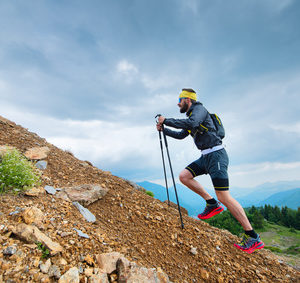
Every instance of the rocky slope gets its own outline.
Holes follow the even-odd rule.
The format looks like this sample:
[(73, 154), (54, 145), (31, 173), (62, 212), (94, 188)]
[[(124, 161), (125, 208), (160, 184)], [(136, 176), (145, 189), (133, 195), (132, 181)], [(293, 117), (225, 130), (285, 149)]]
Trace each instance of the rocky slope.
[[(151, 280), (141, 282), (221, 282), (299, 282), (300, 273), (280, 260), (268, 250), (259, 250), (250, 255), (234, 248), (232, 244), (240, 239), (224, 230), (218, 229), (184, 215), (183, 220), (186, 228), (181, 229), (177, 210), (149, 196), (135, 188), (130, 182), (94, 167), (88, 162), (76, 159), (71, 153), (59, 149), (37, 135), (0, 116), (0, 145), (14, 146), (24, 154), (29, 148), (46, 146), (51, 150), (46, 154), (47, 168), (42, 171), (42, 188), (35, 196), (19, 195), (0, 195), (0, 282), (68, 282), (64, 277), (75, 270), (79, 275), (80, 282), (138, 282), (121, 276), (120, 269), (129, 268), (119, 259), (119, 269), (106, 270), (108, 277), (104, 279), (101, 257), (105, 253), (119, 252), (134, 266), (144, 266), (139, 272), (146, 272)], [(96, 216), (96, 222), (88, 222), (71, 202), (47, 193), (42, 190), (46, 185), (56, 188), (70, 187), (82, 184), (96, 184), (108, 190), (104, 197), (86, 207)], [(16, 233), (16, 229), (28, 225), (23, 213), (30, 208), (38, 209), (42, 214), (40, 223), (33, 222), (30, 226), (34, 227), (62, 248), (51, 255), (50, 260), (42, 257), (43, 253), (34, 242), (26, 241)], [(74, 228), (84, 233), (87, 237), (80, 236)]]

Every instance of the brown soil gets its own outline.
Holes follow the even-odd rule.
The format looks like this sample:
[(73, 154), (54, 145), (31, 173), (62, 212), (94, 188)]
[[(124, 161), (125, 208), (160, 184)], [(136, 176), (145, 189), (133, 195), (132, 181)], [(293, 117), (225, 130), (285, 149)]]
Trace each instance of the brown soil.
[[(159, 267), (175, 282), (299, 282), (300, 273), (279, 260), (277, 256), (267, 250), (259, 250), (250, 255), (234, 248), (232, 244), (240, 239), (226, 231), (215, 228), (187, 216), (183, 216), (185, 228), (181, 229), (177, 210), (135, 189), (130, 183), (123, 179), (112, 175), (76, 158), (70, 153), (59, 149), (38, 136), (12, 122), (0, 117), (0, 145), (8, 145), (16, 147), (23, 153), (29, 148), (39, 146), (48, 146), (50, 150), (47, 169), (43, 173), (43, 185), (51, 185), (58, 188), (82, 184), (100, 184), (110, 189), (104, 198), (87, 207), (96, 216), (97, 221), (93, 224), (86, 221), (72, 204), (46, 194), (39, 197), (31, 197), (20, 195), (0, 195), (0, 226), (16, 225), (20, 220), (18, 216), (8, 216), (18, 207), (22, 208), (35, 206), (41, 209), (47, 217), (43, 232), (47, 234), (52, 240), (61, 244), (65, 248), (62, 253), (51, 258), (52, 262), (60, 267), (62, 274), (71, 267), (75, 266), (84, 268), (89, 264), (83, 259), (88, 255), (94, 259), (96, 254), (111, 251), (118, 251), (125, 255), (128, 259), (146, 267)], [(10, 257), (4, 256), (0, 249), (0, 275), (4, 276), (2, 280), (15, 279), (8, 282), (42, 281), (43, 276), (38, 272), (38, 263), (40, 259), (41, 253), (34, 245), (27, 245), (14, 237), (4, 229), (0, 233), (0, 242), (3, 247), (16, 244), (19, 253)], [(89, 235), (89, 239), (81, 238), (74, 232), (74, 227), (81, 230)], [(67, 261), (67, 266), (58, 264), (62, 257)], [(71, 232), (66, 237), (61, 236), (61, 232)], [(192, 253), (192, 248), (196, 248), (196, 252)], [(81, 275), (82, 283), (85, 275)]]

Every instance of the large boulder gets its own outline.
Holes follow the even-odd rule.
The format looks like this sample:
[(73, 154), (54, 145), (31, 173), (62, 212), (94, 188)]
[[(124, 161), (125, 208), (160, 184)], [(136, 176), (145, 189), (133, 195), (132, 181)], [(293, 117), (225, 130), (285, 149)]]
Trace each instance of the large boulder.
[(21, 223), (12, 229), (13, 234), (14, 234), (21, 239), (29, 243), (36, 243), (38, 242), (42, 244), (47, 248), (49, 249), (51, 255), (55, 255), (56, 254), (63, 251), (63, 250), (62, 246), (58, 243), (57, 242), (53, 242), (50, 238), (43, 233), (36, 227), (31, 225), (27, 225), (23, 223)]
[(50, 151), (50, 149), (49, 148), (45, 146), (46, 147), (34, 147), (29, 149), (24, 153), (25, 157), (26, 157), (31, 160), (40, 160), (45, 159), (47, 158)]
[(56, 194), (56, 196), (65, 200), (69, 200), (73, 202), (77, 202), (84, 206), (87, 206), (104, 197), (108, 191), (108, 189), (99, 185), (88, 184), (84, 184), (78, 186), (66, 188), (62, 188), (60, 192)]

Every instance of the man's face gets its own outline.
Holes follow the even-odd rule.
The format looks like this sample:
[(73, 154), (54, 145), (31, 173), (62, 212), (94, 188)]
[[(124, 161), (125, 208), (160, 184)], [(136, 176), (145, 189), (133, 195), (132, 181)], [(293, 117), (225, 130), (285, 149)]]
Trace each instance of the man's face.
[(180, 109), (180, 113), (184, 113), (187, 112), (187, 111), (189, 107), (187, 101), (187, 99), (185, 98), (180, 98), (179, 101), (178, 106)]

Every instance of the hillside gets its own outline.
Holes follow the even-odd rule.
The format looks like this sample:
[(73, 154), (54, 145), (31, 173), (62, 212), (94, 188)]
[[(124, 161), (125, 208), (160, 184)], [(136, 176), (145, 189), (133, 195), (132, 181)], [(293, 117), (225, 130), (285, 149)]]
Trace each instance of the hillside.
[[(97, 184), (108, 190), (107, 194), (101, 199), (86, 207), (96, 216), (97, 221), (92, 223), (85, 220), (73, 204), (54, 195), (42, 193), (36, 196), (16, 195), (0, 195), (0, 282), (53, 282), (59, 278), (59, 282), (66, 282), (60, 276), (72, 270), (79, 270), (80, 282), (128, 282), (117, 273), (109, 273), (109, 281), (95, 281), (95, 277), (101, 273), (99, 255), (105, 253), (118, 252), (125, 256), (128, 260), (148, 269), (148, 276), (154, 269), (158, 272), (156, 281), (139, 281), (143, 282), (169, 282), (165, 274), (174, 282), (296, 282), (300, 277), (300, 272), (288, 266), (269, 250), (260, 250), (250, 255), (234, 248), (232, 244), (240, 239), (226, 231), (215, 228), (187, 216), (183, 216), (185, 228), (181, 230), (178, 211), (136, 189), (130, 182), (94, 167), (88, 162), (76, 159), (71, 153), (59, 149), (37, 135), (5, 119), (0, 116), (0, 145), (8, 145), (18, 148), (23, 154), (28, 148), (47, 146), (50, 150), (46, 160), (48, 164), (42, 175), (42, 187), (49, 186), (56, 188), (62, 188), (85, 184)], [(15, 236), (17, 227), (24, 227), (18, 211), (34, 207), (41, 210), (45, 219), (39, 225), (41, 231), (62, 248), (50, 257), (53, 274), (44, 272), (44, 265), (40, 264), (41, 251), (34, 244), (30, 244)], [(74, 228), (83, 231), (89, 238), (79, 236)], [(47, 259), (41, 259), (45, 264)]]

